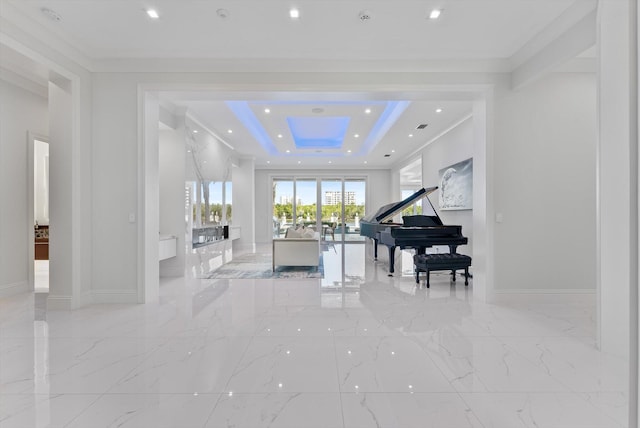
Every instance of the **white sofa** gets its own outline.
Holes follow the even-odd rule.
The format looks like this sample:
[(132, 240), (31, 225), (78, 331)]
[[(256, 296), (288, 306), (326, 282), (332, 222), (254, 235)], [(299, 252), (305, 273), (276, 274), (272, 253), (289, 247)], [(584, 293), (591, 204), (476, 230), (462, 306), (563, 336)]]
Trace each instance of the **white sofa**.
[(320, 237), (318, 232), (314, 232), (312, 237), (296, 237), (274, 238), (272, 246), (272, 268), (275, 272), (275, 267), (280, 265), (287, 266), (319, 266), (320, 252)]

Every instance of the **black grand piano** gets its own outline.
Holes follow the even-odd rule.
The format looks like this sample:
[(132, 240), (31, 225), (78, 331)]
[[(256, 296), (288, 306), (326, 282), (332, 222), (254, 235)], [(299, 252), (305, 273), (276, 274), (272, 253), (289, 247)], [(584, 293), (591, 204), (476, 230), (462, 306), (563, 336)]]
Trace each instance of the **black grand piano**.
[[(424, 254), (427, 247), (431, 247), (435, 245), (448, 245), (451, 253), (455, 253), (458, 246), (467, 244), (468, 240), (462, 234), (462, 225), (444, 225), (438, 215), (428, 197), (429, 194), (437, 190), (437, 186), (428, 188), (423, 188), (413, 194), (402, 201), (383, 206), (374, 214), (363, 218), (360, 223), (360, 235), (371, 238), (374, 242), (374, 257), (377, 261), (377, 247), (380, 242), (389, 248), (389, 274), (394, 274), (394, 260), (396, 246), (401, 249), (412, 248), (416, 250), (416, 254)], [(403, 223), (393, 223), (392, 218), (396, 215), (422, 198), (426, 198), (429, 203), (423, 205), (423, 215), (403, 216)]]

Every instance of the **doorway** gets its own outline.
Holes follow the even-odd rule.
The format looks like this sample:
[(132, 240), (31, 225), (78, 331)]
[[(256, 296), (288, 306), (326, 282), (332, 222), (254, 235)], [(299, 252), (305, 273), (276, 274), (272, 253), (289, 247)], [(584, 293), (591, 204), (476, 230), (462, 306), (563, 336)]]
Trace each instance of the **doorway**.
[(30, 230), (29, 237), (29, 258), (30, 270), (29, 277), (31, 289), (38, 293), (49, 293), (49, 250), (50, 244), (49, 223), (50, 192), (49, 167), (49, 144), (46, 138), (41, 136), (30, 135), (28, 140), (29, 150), (29, 197), (30, 207), (29, 211), (31, 219), (29, 223)]

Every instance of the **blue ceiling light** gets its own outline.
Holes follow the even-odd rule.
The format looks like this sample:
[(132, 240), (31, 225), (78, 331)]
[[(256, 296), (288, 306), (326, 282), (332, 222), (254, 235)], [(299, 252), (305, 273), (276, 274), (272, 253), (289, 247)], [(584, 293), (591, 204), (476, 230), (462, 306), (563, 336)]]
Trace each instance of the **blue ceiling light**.
[(287, 121), (296, 147), (300, 149), (337, 149), (341, 148), (349, 125), (350, 117), (333, 117), (325, 116), (323, 117), (287, 117)]
[[(342, 156), (341, 152), (326, 152), (320, 150), (338, 150), (342, 147), (350, 122), (350, 118), (346, 116), (294, 116), (286, 118), (297, 149), (316, 149), (317, 151), (309, 150), (296, 154), (304, 156)], [(368, 154), (378, 144), (409, 105), (411, 101), (370, 101), (366, 102), (352, 101), (321, 101), (320, 104), (353, 105), (367, 106), (376, 105), (385, 107), (359, 149), (353, 150), (350, 156), (362, 156)], [(278, 150), (276, 146), (247, 101), (226, 101), (225, 103), (268, 154), (276, 156), (288, 156)], [(270, 105), (280, 104), (285, 105), (318, 104), (318, 101), (279, 101), (269, 100)], [(266, 102), (254, 101), (253, 103), (259, 103), (266, 104)], [(383, 109), (376, 108), (376, 112)]]
[(255, 115), (246, 101), (226, 101), (227, 106), (231, 109), (238, 119), (242, 122), (245, 127), (269, 154), (274, 155), (280, 154), (268, 134), (258, 119)]
[(373, 149), (389, 130), (402, 114), (409, 105), (411, 101), (388, 101), (386, 107), (374, 125), (357, 155), (366, 155)]

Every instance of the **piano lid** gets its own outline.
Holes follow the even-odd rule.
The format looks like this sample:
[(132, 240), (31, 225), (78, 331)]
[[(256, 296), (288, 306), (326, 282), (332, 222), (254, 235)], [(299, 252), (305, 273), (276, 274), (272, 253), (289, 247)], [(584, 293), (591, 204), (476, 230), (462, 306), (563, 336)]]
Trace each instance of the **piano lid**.
[(388, 204), (382, 207), (374, 214), (363, 217), (362, 221), (370, 223), (382, 223), (393, 217), (395, 215), (422, 198), (426, 197), (431, 193), (435, 191), (439, 187), (435, 186), (433, 187), (423, 188), (401, 201)]

